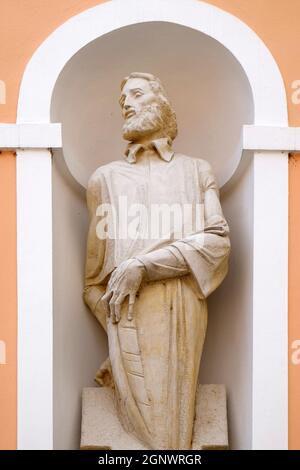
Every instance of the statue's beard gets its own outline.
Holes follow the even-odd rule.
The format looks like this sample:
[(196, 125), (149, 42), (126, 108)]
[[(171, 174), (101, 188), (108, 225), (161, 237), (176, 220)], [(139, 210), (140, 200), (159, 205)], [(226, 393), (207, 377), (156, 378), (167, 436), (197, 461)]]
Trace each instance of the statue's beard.
[(144, 107), (139, 113), (132, 116), (126, 119), (123, 128), (123, 139), (133, 142), (138, 140), (149, 135), (156, 133), (163, 130), (165, 126), (163, 112), (161, 104), (153, 104)]

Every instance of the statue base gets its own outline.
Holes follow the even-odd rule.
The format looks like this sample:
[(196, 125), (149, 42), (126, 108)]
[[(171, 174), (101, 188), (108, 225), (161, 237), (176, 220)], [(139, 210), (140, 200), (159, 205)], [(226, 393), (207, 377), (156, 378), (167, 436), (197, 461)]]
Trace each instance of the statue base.
[[(114, 403), (112, 390), (108, 387), (93, 388), (83, 388), (82, 405), (82, 416), (81, 439), (80, 449), (85, 450), (150, 450), (143, 443), (125, 431), (118, 419)], [(221, 450), (228, 449), (227, 413), (226, 404), (226, 391), (224, 385), (199, 385), (197, 391), (195, 417), (192, 450)]]

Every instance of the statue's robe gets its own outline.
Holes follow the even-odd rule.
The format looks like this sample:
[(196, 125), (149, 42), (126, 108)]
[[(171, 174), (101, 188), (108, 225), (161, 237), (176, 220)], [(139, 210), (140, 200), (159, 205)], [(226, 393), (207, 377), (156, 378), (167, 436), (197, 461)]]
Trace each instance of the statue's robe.
[[(127, 431), (132, 433), (152, 449), (190, 449), (193, 432), (196, 388), (207, 323), (207, 296), (217, 288), (227, 273), (230, 247), (228, 226), (221, 209), (218, 189), (210, 166), (206, 161), (174, 153), (165, 140), (161, 139), (149, 150), (140, 151), (138, 146), (132, 148), (125, 159), (98, 168), (89, 181), (87, 199), (90, 216), (90, 225), (88, 237), (84, 300), (107, 331), (109, 343), (109, 353), (119, 419)], [(169, 232), (157, 239), (147, 236), (147, 228), (143, 216), (138, 224), (139, 236), (110, 239), (102, 236), (103, 224), (98, 225), (101, 218), (97, 209), (102, 203), (114, 205), (117, 217), (109, 223), (128, 226), (128, 221), (119, 205), (119, 196), (126, 196), (128, 208), (133, 204), (142, 204), (150, 210), (150, 204), (177, 204), (181, 207), (188, 204), (201, 213), (200, 224), (191, 234), (190, 228), (195, 226), (195, 221), (188, 220), (181, 237), (176, 238), (176, 227), (171, 225)], [(135, 304), (133, 321), (127, 321), (128, 302), (123, 302), (121, 322), (114, 324), (106, 318), (101, 299), (112, 271), (124, 261), (134, 257), (140, 259), (149, 271), (150, 281), (142, 284)], [(162, 248), (170, 249), (170, 262), (157, 260), (154, 255)], [(162, 269), (178, 270), (178, 276), (173, 272), (169, 279), (155, 280), (155, 276)], [(104, 378), (111, 367), (107, 360), (102, 372)], [(183, 260), (187, 274), (180, 275)], [(178, 266), (173, 260), (178, 252)]]

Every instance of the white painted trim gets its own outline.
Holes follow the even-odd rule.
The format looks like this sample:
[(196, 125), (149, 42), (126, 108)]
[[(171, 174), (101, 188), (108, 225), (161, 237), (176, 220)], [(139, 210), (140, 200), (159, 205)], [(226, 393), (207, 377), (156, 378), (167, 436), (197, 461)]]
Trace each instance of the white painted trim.
[(52, 350), (53, 346), (52, 323), (52, 215), (51, 152), (46, 149), (29, 149), (17, 151), (17, 272), (18, 294), (18, 449), (51, 449), (53, 444), (52, 389)]
[[(15, 149), (38, 148), (62, 148), (61, 123), (47, 124), (0, 124), (0, 149)], [(291, 152), (295, 153), (300, 152), (300, 127), (257, 126), (253, 125), (244, 125), (242, 132), (242, 144), (243, 150), (261, 150)]]
[[(259, 126), (288, 127), (287, 104), (284, 84), (276, 62), (263, 42), (249, 27), (237, 18), (209, 4), (195, 0), (113, 0), (87, 10), (64, 23), (45, 40), (32, 57), (26, 68), (21, 85), (18, 107), (17, 123), (50, 123), (50, 112), (51, 100), (55, 84), (62, 69), (75, 53), (95, 39), (116, 29), (143, 22), (158, 21), (170, 22), (192, 28), (208, 35), (223, 44), (240, 63), (249, 81), (254, 101), (254, 125)], [(286, 332), (288, 318), (284, 300), (287, 292), (287, 222), (285, 216), (287, 212), (288, 192), (285, 181), (286, 171), (286, 157), (282, 159), (282, 166), (276, 159), (282, 158), (278, 154), (255, 156), (254, 204), (255, 214), (254, 300), (253, 307), (254, 328), (253, 375), (253, 448), (268, 447), (287, 448), (287, 394), (284, 390), (287, 382), (287, 355)], [(50, 232), (45, 233), (51, 226), (52, 213), (48, 198), (51, 191), (51, 169), (48, 158), (40, 158), (39, 152), (31, 154), (26, 152), (17, 158), (18, 174), (18, 254), (20, 259), (18, 267), (19, 324), (20, 328), (19, 349), (19, 447), (30, 448), (37, 445), (46, 448), (51, 447), (52, 405), (52, 358), (51, 325), (52, 301), (50, 297), (52, 270), (50, 258), (52, 248)], [(275, 204), (270, 196), (275, 194), (279, 205), (279, 213), (285, 225), (283, 232), (279, 230), (278, 213), (273, 226), (280, 231), (267, 238), (273, 219), (261, 209), (270, 210), (273, 217)], [(39, 201), (32, 201), (34, 196), (46, 201), (45, 212), (40, 211)], [(37, 371), (45, 375), (45, 386), (37, 384)], [(41, 172), (41, 179), (28, 176), (33, 171)], [(263, 346), (266, 337), (270, 342), (264, 346), (271, 349), (267, 354)], [(41, 267), (41, 252), (47, 263)], [(274, 178), (269, 176), (273, 173), (273, 162), (276, 167)], [(260, 288), (266, 285), (262, 299)], [(280, 167), (283, 172), (283, 180), (278, 173)], [(270, 311), (275, 313), (272, 322)], [(33, 294), (36, 290), (38, 294), (37, 300)], [(37, 228), (42, 236), (36, 236)], [(278, 256), (277, 264), (272, 259)], [(32, 355), (33, 365), (29, 364)], [(46, 395), (40, 396), (41, 390)], [(265, 194), (266, 187), (270, 192)]]
[(38, 148), (59, 148), (62, 146), (61, 125), (57, 123), (51, 124), (35, 124), (0, 124), (0, 149)]
[(252, 449), (288, 449), (288, 443), (288, 281), (288, 154), (279, 152), (262, 152), (254, 154), (254, 244), (253, 251), (254, 255), (253, 276), (253, 393), (252, 397), (253, 409), (252, 433), (253, 437)]
[(300, 127), (285, 127), (263, 126), (257, 126), (245, 125), (243, 128), (243, 150), (277, 150), (291, 152), (300, 152)]

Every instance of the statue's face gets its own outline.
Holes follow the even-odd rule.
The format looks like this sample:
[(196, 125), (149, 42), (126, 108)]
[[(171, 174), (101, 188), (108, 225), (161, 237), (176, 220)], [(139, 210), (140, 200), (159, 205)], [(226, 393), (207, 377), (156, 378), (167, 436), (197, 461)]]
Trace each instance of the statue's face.
[(157, 101), (157, 96), (152, 90), (148, 80), (140, 78), (132, 78), (127, 81), (123, 88), (120, 99), (120, 103), (122, 110), (122, 114), (125, 120), (129, 120), (133, 116), (140, 114), (144, 107), (152, 104)]
[(121, 96), (119, 101), (122, 109), (122, 114), (125, 120), (123, 128), (123, 138), (133, 142), (137, 142), (149, 137), (158, 137), (164, 128), (164, 119), (162, 109), (162, 104), (157, 95), (153, 91), (148, 80), (140, 78), (132, 78), (126, 82), (122, 90)]

